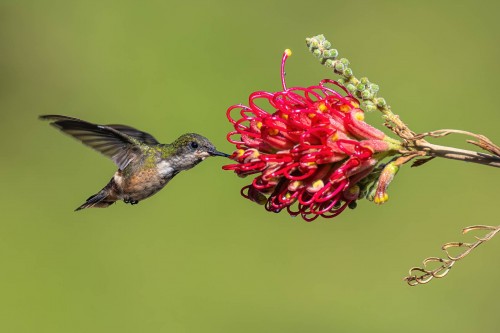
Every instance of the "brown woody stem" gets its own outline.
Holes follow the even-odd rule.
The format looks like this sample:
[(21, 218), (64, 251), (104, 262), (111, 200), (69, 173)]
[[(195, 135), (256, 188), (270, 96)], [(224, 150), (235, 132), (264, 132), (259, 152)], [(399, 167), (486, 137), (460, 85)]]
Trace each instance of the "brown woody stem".
[(432, 144), (424, 140), (418, 140), (415, 144), (415, 149), (419, 151), (424, 151), (428, 156), (445, 158), (450, 159), (474, 163), (495, 167), (500, 167), (500, 157), (488, 154), (473, 151), (450, 147)]

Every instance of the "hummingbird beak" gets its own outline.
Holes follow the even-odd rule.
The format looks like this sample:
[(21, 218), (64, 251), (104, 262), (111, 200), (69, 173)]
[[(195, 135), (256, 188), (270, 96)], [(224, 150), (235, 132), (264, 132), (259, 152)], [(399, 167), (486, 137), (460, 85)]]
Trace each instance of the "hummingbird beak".
[(208, 153), (212, 156), (217, 156), (228, 157), (231, 156), (225, 153), (221, 152), (220, 152), (216, 150), (213, 150)]

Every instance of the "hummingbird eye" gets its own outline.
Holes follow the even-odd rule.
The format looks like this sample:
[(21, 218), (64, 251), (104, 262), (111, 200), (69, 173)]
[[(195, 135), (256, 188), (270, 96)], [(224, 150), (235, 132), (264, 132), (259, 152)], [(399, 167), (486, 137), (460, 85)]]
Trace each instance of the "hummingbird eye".
[(190, 147), (194, 149), (198, 148), (198, 146), (199, 146), (197, 142), (193, 141), (190, 143)]

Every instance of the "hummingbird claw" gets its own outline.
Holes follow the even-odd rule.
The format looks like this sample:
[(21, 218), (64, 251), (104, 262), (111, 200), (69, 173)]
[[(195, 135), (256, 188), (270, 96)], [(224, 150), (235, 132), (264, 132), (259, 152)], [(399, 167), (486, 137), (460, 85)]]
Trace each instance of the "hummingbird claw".
[(129, 198), (127, 198), (123, 200), (125, 202), (123, 203), (134, 205), (139, 203), (139, 201), (137, 200), (133, 200)]

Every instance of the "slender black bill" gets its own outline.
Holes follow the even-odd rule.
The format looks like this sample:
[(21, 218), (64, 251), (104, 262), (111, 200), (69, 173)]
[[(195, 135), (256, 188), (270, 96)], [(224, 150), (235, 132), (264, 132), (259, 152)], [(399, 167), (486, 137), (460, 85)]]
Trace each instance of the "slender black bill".
[(231, 156), (225, 153), (221, 152), (220, 152), (216, 150), (212, 150), (214, 151), (210, 151), (209, 154), (212, 156), (217, 156), (228, 157)]

